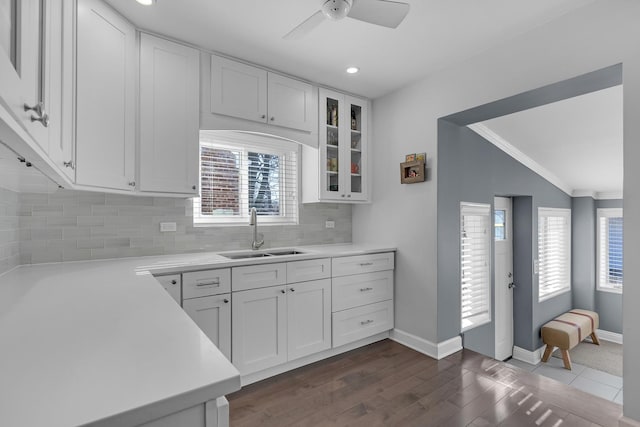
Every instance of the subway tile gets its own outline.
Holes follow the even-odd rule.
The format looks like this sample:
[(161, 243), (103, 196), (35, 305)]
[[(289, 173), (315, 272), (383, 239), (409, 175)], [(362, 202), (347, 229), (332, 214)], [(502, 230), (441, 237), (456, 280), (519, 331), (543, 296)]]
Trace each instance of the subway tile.
[(77, 227), (73, 228), (63, 228), (63, 239), (68, 240), (74, 240), (91, 237), (91, 229), (87, 227)]
[(76, 261), (91, 260), (91, 249), (63, 249), (63, 261)]
[(31, 228), (31, 240), (42, 240), (63, 239), (63, 230), (60, 228)]
[(101, 216), (115, 216), (119, 213), (117, 207), (112, 206), (108, 205), (92, 205), (92, 215)]
[(88, 216), (92, 215), (92, 209), (91, 205), (79, 205), (75, 206), (65, 205), (63, 207), (63, 216)]
[(94, 239), (88, 238), (90, 239), (78, 239), (76, 242), (76, 247), (79, 249), (94, 249), (103, 248), (105, 247), (104, 243), (104, 239), (96, 238), (92, 238)]
[(32, 208), (32, 216), (63, 216), (63, 205), (34, 205)]
[(129, 247), (130, 245), (130, 239), (128, 238), (118, 237), (120, 238), (105, 238), (104, 241), (104, 247), (107, 248), (114, 248)]
[(63, 227), (70, 226), (77, 226), (77, 217), (73, 216), (74, 217), (60, 216), (47, 216), (47, 226), (56, 227), (65, 226)]

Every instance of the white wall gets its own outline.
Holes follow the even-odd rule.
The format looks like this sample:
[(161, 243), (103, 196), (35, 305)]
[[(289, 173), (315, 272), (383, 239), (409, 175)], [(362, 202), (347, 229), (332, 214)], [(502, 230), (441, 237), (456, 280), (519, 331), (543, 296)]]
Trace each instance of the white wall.
[[(636, 165), (640, 157), (640, 26), (640, 2), (635, 0), (598, 0), (592, 4), (484, 52), (473, 58), (426, 77), (412, 85), (373, 101), (373, 204), (354, 207), (353, 224), (353, 242), (394, 242), (398, 247), (396, 282), (396, 327), (434, 343), (438, 342), (437, 310), (447, 310), (451, 305), (437, 307), (436, 269), (437, 265), (436, 242), (437, 118), (622, 62), (624, 70), (625, 201), (625, 283), (640, 282), (640, 266), (626, 260), (631, 254), (640, 253), (640, 188), (629, 184), (640, 182), (640, 169)], [(640, 303), (640, 288), (630, 286), (625, 291), (625, 361), (640, 360), (640, 316), (630, 305)], [(429, 172), (428, 182), (414, 185), (400, 185), (399, 164), (407, 153), (427, 151)], [(640, 420), (640, 407), (631, 404), (640, 401), (640, 369), (636, 366), (635, 372), (625, 363), (625, 415)], [(427, 44), (416, 54), (429, 55)]]

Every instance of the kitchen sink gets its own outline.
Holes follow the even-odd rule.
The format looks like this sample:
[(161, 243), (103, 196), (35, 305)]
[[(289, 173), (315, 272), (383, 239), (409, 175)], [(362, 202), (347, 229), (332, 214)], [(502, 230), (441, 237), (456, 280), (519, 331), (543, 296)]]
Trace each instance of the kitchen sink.
[(241, 252), (223, 253), (218, 254), (226, 258), (235, 260), (240, 259), (245, 259), (260, 258), (276, 256), (305, 254), (306, 252), (299, 251), (294, 249), (278, 249), (271, 251), (259, 251), (261, 252), (253, 251)]

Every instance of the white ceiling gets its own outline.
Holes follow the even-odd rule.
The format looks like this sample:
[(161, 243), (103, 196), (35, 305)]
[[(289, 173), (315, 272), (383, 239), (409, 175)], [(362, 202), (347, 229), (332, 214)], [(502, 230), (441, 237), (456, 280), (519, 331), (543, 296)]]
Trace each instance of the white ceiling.
[[(506, 143), (515, 148), (515, 158), (523, 154), (527, 157), (520, 160), (555, 184), (574, 195), (584, 195), (588, 193), (622, 193), (623, 185), (623, 96), (622, 85), (595, 92), (483, 122), (481, 124), (491, 134), (498, 137), (497, 145)], [(479, 133), (483, 134), (481, 127)]]
[[(508, 39), (554, 19), (594, 0), (401, 0), (410, 3), (411, 10), (402, 24), (394, 30), (347, 18), (337, 22), (326, 21), (302, 40), (282, 40), (284, 35), (319, 9), (324, 0), (159, 0), (151, 7), (142, 6), (133, 0), (106, 0), (140, 28), (166, 35), (211, 50), (239, 58), (315, 82), (372, 98), (380, 96), (451, 64), (479, 53)], [(344, 70), (354, 64), (362, 69), (358, 76), (347, 75)]]

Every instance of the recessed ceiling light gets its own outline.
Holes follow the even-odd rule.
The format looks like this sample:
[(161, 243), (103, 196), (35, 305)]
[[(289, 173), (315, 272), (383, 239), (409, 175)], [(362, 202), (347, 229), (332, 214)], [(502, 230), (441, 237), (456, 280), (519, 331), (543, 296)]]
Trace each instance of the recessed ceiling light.
[(347, 73), (351, 74), (355, 74), (359, 72), (359, 68), (354, 66), (350, 67), (349, 66), (346, 70)]
[(135, 0), (139, 3), (146, 6), (149, 6), (155, 3), (155, 0)]

